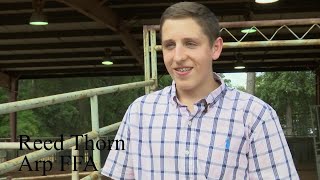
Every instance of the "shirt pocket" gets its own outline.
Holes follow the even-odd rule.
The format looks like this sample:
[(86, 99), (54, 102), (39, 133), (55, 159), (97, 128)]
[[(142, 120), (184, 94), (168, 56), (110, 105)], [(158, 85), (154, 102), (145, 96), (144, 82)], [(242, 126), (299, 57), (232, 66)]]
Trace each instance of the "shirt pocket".
[[(245, 170), (247, 164), (246, 149), (247, 143), (245, 139), (237, 134), (231, 137), (228, 136), (228, 134), (219, 133), (219, 134), (215, 133), (210, 135), (205, 133), (199, 140), (200, 148), (199, 146), (198, 155), (199, 160), (198, 162), (199, 168), (204, 175), (208, 179), (232, 179), (234, 172), (235, 167), (241, 167), (236, 170), (236, 174), (243, 174)], [(213, 140), (211, 136), (215, 136)]]

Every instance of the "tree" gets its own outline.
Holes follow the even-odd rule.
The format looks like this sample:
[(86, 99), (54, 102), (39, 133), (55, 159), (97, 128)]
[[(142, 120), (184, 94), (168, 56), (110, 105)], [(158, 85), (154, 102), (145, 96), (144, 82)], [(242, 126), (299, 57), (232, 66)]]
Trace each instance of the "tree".
[(255, 95), (255, 82), (256, 76), (255, 72), (248, 72), (247, 75), (246, 88), (246, 92), (251, 93), (249, 94)]
[(257, 77), (256, 86), (256, 95), (271, 105), (277, 112), (281, 122), (288, 135), (304, 135), (308, 134), (308, 129), (311, 125), (309, 110), (310, 105), (315, 104), (315, 77), (314, 73), (309, 71), (303, 72), (267, 72)]
[[(18, 112), (17, 129), (17, 134), (23, 134), (31, 136), (59, 136), (61, 133), (67, 136), (70, 134), (82, 134), (91, 131), (91, 123), (90, 102), (89, 98), (85, 98), (85, 99), (48, 106), (25, 111)], [(109, 77), (87, 78), (75, 78), (53, 79), (20, 80), (18, 96), (18, 100), (28, 99), (76, 91), (93, 88), (139, 81), (143, 80), (143, 76), (132, 76), (128, 77)], [(115, 123), (121, 121), (124, 114), (129, 105), (138, 97), (144, 94), (144, 89), (142, 88), (130, 90), (104, 95), (98, 97), (99, 105), (99, 111), (100, 127)], [(0, 115), (0, 137), (9, 137), (10, 132), (9, 125), (9, 115)], [(2, 89), (0, 89), (0, 103), (7, 103), (7, 93)]]
[(224, 74), (222, 73), (220, 73), (218, 74), (227, 86), (232, 87), (231, 80), (230, 79), (226, 79)]

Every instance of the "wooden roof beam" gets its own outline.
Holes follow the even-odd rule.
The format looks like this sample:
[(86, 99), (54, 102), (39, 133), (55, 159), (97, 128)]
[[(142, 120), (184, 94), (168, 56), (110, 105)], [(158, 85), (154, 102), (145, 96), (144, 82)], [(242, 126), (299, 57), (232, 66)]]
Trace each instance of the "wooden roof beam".
[(100, 22), (107, 26), (110, 29), (120, 34), (122, 40), (128, 49), (142, 67), (143, 67), (143, 53), (142, 49), (139, 48), (139, 44), (129, 32), (123, 25), (121, 20), (117, 15), (117, 14), (112, 11), (112, 9), (106, 6), (101, 5), (101, 2), (98, 0), (89, 0), (91, 1), (85, 0), (57, 0), (68, 5), (72, 7), (80, 12), (85, 15), (93, 19), (98, 22)]

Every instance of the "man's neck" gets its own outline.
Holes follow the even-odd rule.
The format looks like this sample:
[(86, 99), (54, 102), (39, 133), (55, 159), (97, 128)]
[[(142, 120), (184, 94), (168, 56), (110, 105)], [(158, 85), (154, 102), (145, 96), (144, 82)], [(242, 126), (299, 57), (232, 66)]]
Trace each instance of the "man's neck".
[(180, 102), (185, 105), (189, 107), (188, 108), (192, 113), (194, 109), (193, 108), (194, 103), (195, 103), (200, 100), (207, 96), (213, 91), (217, 88), (219, 87), (219, 83), (217, 82), (212, 78), (212, 80), (210, 80), (206, 86), (202, 87), (197, 87), (196, 89), (188, 90), (189, 91), (179, 89), (179, 87), (177, 87), (177, 96)]

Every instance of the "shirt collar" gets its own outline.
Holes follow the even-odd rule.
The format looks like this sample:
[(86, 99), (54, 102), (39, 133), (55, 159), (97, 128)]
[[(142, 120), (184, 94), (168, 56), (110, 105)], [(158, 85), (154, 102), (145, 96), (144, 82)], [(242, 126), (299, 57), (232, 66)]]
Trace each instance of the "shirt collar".
[[(220, 85), (220, 86), (211, 92), (205, 97), (199, 100), (198, 102), (203, 101), (201, 102), (205, 101), (208, 104), (215, 104), (220, 98), (220, 97), (224, 95), (226, 91), (226, 86), (223, 80), (215, 73), (213, 73), (213, 77), (217, 83), (218, 82)], [(176, 93), (176, 85), (175, 81), (172, 81), (171, 90), (171, 95), (170, 100), (173, 105), (177, 105), (181, 104), (178, 99)]]

